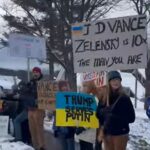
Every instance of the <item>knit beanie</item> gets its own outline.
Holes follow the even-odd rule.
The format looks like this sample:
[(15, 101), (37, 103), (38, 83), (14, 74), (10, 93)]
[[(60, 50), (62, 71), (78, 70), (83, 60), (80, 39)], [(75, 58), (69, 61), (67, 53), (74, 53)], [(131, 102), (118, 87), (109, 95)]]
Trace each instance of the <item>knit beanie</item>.
[(110, 71), (108, 74), (108, 81), (112, 80), (113, 79), (120, 79), (121, 82), (122, 80), (120, 73), (117, 71)]
[(38, 67), (34, 67), (32, 70), (32, 72), (37, 72), (41, 74), (42, 74), (41, 69)]

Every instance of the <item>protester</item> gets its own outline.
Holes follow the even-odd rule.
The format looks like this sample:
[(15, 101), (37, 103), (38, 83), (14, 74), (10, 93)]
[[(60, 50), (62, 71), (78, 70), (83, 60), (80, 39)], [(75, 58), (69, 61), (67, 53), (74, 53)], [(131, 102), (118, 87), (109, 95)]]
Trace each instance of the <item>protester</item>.
[[(94, 150), (94, 146), (96, 139), (96, 129), (86, 128), (82, 127), (84, 128), (77, 128), (76, 133), (78, 135), (77, 138), (79, 139), (80, 149), (81, 150)], [(83, 82), (83, 92), (86, 93), (90, 94), (95, 95), (97, 91), (96, 87), (93, 81), (86, 81), (88, 82)]]
[[(75, 132), (75, 128), (73, 127), (58, 127), (54, 125), (53, 130), (54, 128), (54, 134), (57, 139), (58, 139), (61, 144), (62, 150), (75, 150), (75, 142), (74, 138)], [(64, 92), (65, 92), (70, 90), (69, 85), (67, 81), (59, 81), (58, 84), (59, 91)], [(55, 122), (54, 123), (55, 125)]]
[(28, 84), (29, 88), (30, 86), (30, 91), (32, 95), (33, 102), (34, 102), (33, 106), (28, 108), (28, 112), (29, 126), (31, 134), (32, 143), (34, 148), (37, 150), (45, 150), (44, 135), (44, 131), (43, 122), (44, 124), (45, 111), (37, 108), (37, 82), (41, 80), (43, 76), (40, 68), (36, 67), (35, 66), (32, 70), (32, 74), (33, 78), (32, 79)]
[(19, 89), (18, 90), (19, 108), (19, 112), (17, 113), (19, 113), (14, 120), (14, 124), (15, 136), (15, 140), (18, 141), (23, 141), (22, 128), (22, 124), (24, 121), (28, 119), (28, 111), (29, 107), (33, 107), (34, 103), (34, 99), (32, 98), (32, 94), (29, 87), (26, 83), (24, 83), (21, 81), (18, 85)]
[(120, 73), (116, 71), (112, 71), (108, 73), (108, 86), (107, 86), (102, 99), (99, 103), (97, 110), (97, 116), (103, 129), (103, 133), (100, 133), (104, 143), (104, 149), (107, 150), (126, 150), (126, 148), (128, 140), (129, 127), (129, 123), (133, 123), (135, 119), (135, 114), (133, 106), (130, 99), (123, 91), (123, 89), (121, 83), (122, 79)]

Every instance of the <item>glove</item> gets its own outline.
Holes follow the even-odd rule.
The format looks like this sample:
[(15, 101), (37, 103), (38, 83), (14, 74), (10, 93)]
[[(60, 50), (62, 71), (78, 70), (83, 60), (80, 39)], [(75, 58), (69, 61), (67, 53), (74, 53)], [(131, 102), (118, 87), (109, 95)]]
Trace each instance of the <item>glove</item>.
[(82, 133), (82, 132), (86, 130), (85, 128), (82, 127), (76, 128), (75, 134), (76, 133), (78, 135)]

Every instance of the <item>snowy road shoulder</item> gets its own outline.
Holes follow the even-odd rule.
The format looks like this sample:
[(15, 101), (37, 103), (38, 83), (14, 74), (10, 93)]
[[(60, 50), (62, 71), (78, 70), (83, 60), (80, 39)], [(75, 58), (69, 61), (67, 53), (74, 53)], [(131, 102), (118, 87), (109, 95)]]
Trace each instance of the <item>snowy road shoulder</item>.
[(140, 108), (139, 108), (135, 110), (136, 112), (136, 119), (134, 123), (130, 125), (130, 139), (128, 147), (130, 147), (127, 149), (132, 150), (149, 150), (150, 148), (150, 121), (146, 115), (145, 110), (144, 110)]

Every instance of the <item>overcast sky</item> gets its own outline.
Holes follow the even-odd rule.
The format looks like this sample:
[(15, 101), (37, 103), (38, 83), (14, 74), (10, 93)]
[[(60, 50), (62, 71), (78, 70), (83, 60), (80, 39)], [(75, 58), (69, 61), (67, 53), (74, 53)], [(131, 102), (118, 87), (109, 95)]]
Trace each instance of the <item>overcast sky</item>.
[[(8, 56), (7, 50), (3, 51), (3, 49), (1, 49), (0, 52), (0, 68), (4, 68), (19, 69), (27, 69), (27, 60), (23, 58), (15, 58)], [(117, 7), (109, 12), (106, 17), (107, 18), (121, 17), (124, 16), (136, 15), (136, 12), (132, 9), (132, 5), (130, 4), (131, 3), (127, 4), (127, 0), (125, 0), (119, 4), (118, 7)], [(6, 88), (10, 88), (12, 86), (13, 82), (13, 78), (12, 77), (6, 78), (8, 77), (1, 76), (0, 79), (0, 85), (2, 85)], [(5, 28), (5, 21), (4, 23), (0, 17), (0, 32), (2, 32)], [(40, 65), (37, 61), (33, 60), (31, 62), (31, 69), (34, 66), (40, 66)], [(145, 89), (141, 90), (142, 89), (141, 85), (139, 85), (140, 89), (139, 93), (141, 94), (139, 96), (143, 95), (144, 90)], [(9, 1), (10, 0), (0, 0), (0, 6), (2, 6), (2, 3), (5, 2), (5, 3)], [(132, 78), (133, 83), (134, 81), (134, 77), (133, 79), (132, 75), (128, 75), (128, 78)], [(125, 86), (129, 86), (129, 83), (128, 83), (123, 80), (123, 83), (127, 85)], [(48, 68), (48, 66), (46, 65), (42, 65), (42, 68)], [(132, 89), (134, 92), (134, 84), (132, 84)], [(0, 10), (0, 15), (4, 13), (4, 12)], [(142, 72), (144, 72), (143, 69)]]

